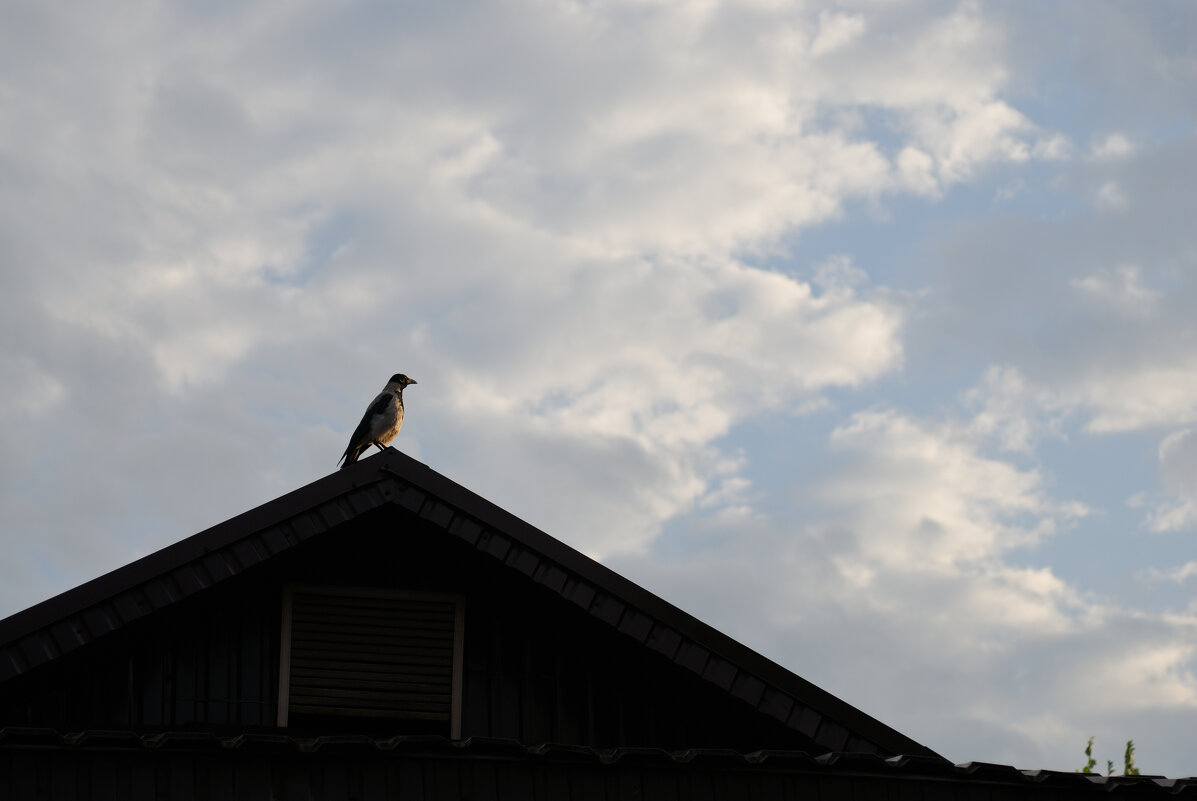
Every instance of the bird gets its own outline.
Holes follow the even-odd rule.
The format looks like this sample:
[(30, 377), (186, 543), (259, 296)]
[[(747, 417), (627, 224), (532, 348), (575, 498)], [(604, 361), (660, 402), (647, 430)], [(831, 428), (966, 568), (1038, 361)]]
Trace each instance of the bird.
[(360, 455), (372, 444), (381, 450), (395, 439), (403, 424), (404, 414), (402, 394), (405, 387), (419, 383), (403, 374), (395, 374), (390, 379), (382, 391), (371, 403), (354, 432), (342, 457), (342, 469), (357, 461)]

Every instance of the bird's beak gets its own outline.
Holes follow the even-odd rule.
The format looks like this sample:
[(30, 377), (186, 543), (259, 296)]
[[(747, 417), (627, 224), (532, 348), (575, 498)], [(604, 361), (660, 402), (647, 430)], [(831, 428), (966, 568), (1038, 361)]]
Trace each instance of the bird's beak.
[(418, 382), (412, 379), (408, 379), (408, 384), (417, 384)]

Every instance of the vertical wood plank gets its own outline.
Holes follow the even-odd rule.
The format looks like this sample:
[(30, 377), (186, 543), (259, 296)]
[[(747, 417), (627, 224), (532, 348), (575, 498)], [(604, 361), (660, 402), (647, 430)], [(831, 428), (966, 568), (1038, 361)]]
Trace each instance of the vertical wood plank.
[(286, 728), (288, 724), (290, 685), (291, 627), (292, 617), (292, 588), (286, 587), (283, 592), (279, 669), (279, 684), (277, 725), (281, 728)]
[(465, 617), (465, 608), (464, 599), (459, 597), (456, 602), (455, 627), (453, 649), (453, 667), (450, 734), (450, 738), (454, 740), (461, 740), (462, 697), (463, 685), (463, 668)]

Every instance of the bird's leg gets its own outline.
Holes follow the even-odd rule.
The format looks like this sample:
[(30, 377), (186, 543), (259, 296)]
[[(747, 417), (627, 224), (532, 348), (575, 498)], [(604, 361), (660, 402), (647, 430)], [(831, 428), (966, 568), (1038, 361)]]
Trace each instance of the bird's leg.
[(385, 448), (385, 447), (376, 440), (371, 443), (376, 446), (379, 450), (380, 452), (386, 449)]

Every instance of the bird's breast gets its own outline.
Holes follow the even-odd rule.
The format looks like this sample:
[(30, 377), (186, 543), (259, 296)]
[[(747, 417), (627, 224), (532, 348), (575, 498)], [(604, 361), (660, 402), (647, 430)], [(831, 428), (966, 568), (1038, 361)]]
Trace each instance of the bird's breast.
[(388, 414), (384, 415), (382, 419), (378, 421), (379, 432), (376, 439), (383, 444), (389, 444), (397, 435), (402, 427), (404, 414), (403, 408), (400, 401), (388, 408)]

